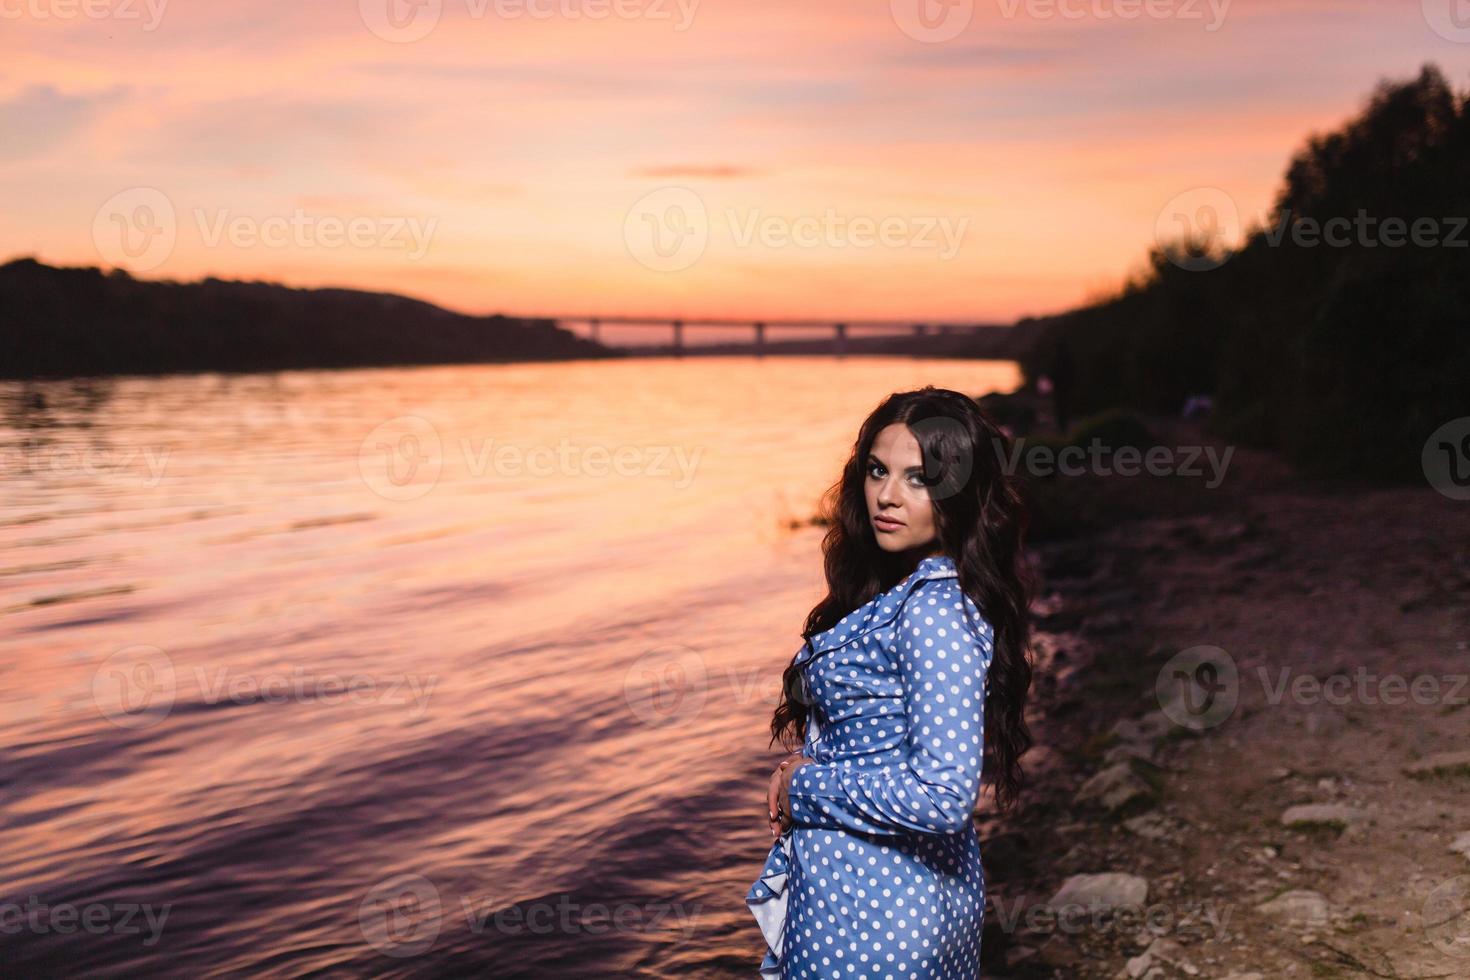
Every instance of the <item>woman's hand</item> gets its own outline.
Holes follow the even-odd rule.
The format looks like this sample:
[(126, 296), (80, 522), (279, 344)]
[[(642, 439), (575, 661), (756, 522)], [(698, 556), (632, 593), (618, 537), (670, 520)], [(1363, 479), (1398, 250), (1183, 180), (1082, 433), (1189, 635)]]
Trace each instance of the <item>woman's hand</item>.
[(774, 838), (791, 826), (788, 794), (791, 775), (803, 765), (814, 760), (799, 754), (793, 754), (779, 764), (773, 772), (768, 785), (768, 809), (769, 827)]

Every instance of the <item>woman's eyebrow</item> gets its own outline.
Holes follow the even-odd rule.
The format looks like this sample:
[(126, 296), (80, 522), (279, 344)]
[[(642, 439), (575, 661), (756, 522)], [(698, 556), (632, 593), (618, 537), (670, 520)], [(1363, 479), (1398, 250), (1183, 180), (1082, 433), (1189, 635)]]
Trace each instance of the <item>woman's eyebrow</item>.
[[(875, 462), (886, 468), (890, 468), (887, 463), (880, 458), (874, 453), (870, 451), (868, 458), (869, 462)], [(907, 473), (923, 472), (923, 468), (922, 464), (916, 464), (905, 468), (904, 472)]]

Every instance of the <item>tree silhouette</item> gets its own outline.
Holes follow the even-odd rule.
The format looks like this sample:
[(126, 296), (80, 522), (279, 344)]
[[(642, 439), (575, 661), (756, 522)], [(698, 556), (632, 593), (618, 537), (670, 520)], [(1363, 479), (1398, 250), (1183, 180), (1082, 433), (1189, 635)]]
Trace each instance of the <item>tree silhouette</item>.
[[(1212, 393), (1217, 405), (1210, 426), (1224, 437), (1279, 449), (1317, 471), (1418, 479), (1423, 441), (1437, 426), (1470, 410), (1464, 391), (1470, 372), (1470, 227), (1470, 97), (1453, 92), (1438, 68), (1427, 63), (1411, 82), (1381, 82), (1359, 115), (1335, 132), (1312, 136), (1290, 162), (1266, 226), (1248, 229), (1246, 241), (1212, 268), (1192, 271), (1182, 257), (1197, 254), (1198, 242), (1169, 242), (1150, 251), (1147, 272), (1101, 302), (1054, 317), (1024, 364), (1029, 379), (1043, 372), (1052, 345), (1064, 334), (1078, 368), (1073, 401), (1078, 412), (1122, 407), (1176, 413), (1188, 393)], [(1335, 221), (1333, 240), (1321, 232)]]

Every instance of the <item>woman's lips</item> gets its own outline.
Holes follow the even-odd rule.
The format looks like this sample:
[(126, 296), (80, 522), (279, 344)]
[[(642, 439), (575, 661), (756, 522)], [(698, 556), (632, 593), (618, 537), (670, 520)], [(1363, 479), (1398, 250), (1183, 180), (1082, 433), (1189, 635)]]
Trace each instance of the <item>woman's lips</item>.
[(898, 520), (894, 518), (883, 516), (877, 516), (872, 519), (876, 528), (881, 531), (894, 531), (904, 526), (904, 522)]

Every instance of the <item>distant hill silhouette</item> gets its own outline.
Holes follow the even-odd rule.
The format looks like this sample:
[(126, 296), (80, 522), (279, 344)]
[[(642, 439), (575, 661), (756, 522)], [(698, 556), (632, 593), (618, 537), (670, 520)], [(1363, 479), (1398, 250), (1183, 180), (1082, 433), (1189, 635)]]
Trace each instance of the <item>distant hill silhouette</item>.
[(241, 371), (468, 362), (495, 362), (619, 356), (617, 352), (557, 327), (553, 321), (468, 316), (399, 295), (342, 289), (298, 289), (270, 283), (208, 279), (192, 283), (138, 280), (118, 269), (106, 273), (92, 267), (56, 268), (26, 257), (0, 266), (0, 377), (20, 378), (73, 375), (207, 371)]
[[(1412, 82), (1381, 82), (1361, 114), (1334, 133), (1315, 136), (1293, 157), (1266, 227), (1253, 226), (1239, 251), (1214, 254), (1207, 272), (1179, 267), (1209, 254), (1197, 237), (1151, 249), (1148, 271), (1102, 302), (1041, 320), (1046, 331), (1022, 363), (1029, 383), (1047, 371), (1061, 343), (1075, 369), (1071, 410), (1086, 413), (1118, 406), (1177, 414), (1189, 394), (1211, 394), (1216, 402), (1211, 427), (1225, 438), (1282, 449), (1293, 459), (1319, 471), (1422, 480), (1420, 457), (1425, 439), (1439, 425), (1470, 412), (1470, 228), (1470, 97), (1452, 91), (1438, 68), (1427, 63)], [(1357, 220), (1361, 212), (1378, 222), (1367, 233), (1347, 232), (1348, 244), (1299, 244), (1290, 228), (1299, 221)], [(1399, 218), (1407, 228), (1429, 218), (1438, 244), (1388, 244), (1386, 219)], [(1271, 242), (1284, 219), (1288, 233)]]

